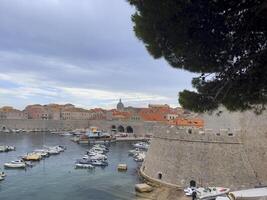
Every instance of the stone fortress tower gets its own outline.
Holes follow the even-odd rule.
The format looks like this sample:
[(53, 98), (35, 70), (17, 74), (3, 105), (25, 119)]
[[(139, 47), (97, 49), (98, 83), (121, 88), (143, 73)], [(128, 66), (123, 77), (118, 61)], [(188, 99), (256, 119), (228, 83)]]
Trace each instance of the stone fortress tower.
[(267, 112), (260, 115), (256, 115), (252, 112), (238, 113), (230, 113), (224, 109), (220, 116), (215, 114), (211, 115), (206, 114), (202, 116), (205, 121), (205, 130), (191, 129), (183, 129), (172, 126), (160, 127), (155, 127), (153, 138), (145, 160), (141, 168), (141, 174), (145, 177), (154, 181), (183, 188), (194, 182), (199, 186), (219, 186), (230, 187), (231, 189), (248, 188), (256, 186), (267, 185)]

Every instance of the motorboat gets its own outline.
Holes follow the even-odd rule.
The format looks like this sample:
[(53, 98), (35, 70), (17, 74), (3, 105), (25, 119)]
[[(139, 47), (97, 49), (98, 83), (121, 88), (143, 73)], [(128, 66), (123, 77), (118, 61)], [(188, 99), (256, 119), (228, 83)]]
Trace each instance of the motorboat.
[(105, 155), (99, 154), (97, 155), (89, 157), (92, 159), (90, 160), (107, 160), (107, 156)]
[(98, 160), (107, 160), (107, 156), (102, 154), (97, 154), (93, 156), (87, 155), (85, 155), (81, 158), (83, 159)]
[(75, 168), (80, 168), (93, 169), (96, 167), (90, 164), (86, 164), (76, 163), (75, 166)]
[(0, 152), (6, 152), (6, 147), (4, 146), (0, 146)]
[(132, 150), (130, 150), (128, 151), (128, 155), (131, 156), (132, 156), (141, 152), (141, 150), (137, 148), (136, 148)]
[(97, 148), (104, 151), (108, 152), (109, 150), (105, 145), (99, 144), (95, 144), (92, 148), (92, 149), (96, 148), (97, 150)]
[(107, 166), (108, 164), (108, 162), (104, 161), (95, 160), (91, 160), (91, 164), (94, 166)]
[(9, 163), (4, 163), (4, 167), (7, 168), (26, 168), (26, 163), (24, 161), (20, 160), (14, 160), (16, 161), (7, 162)]
[(36, 153), (30, 153), (22, 157), (23, 160), (28, 161), (39, 161), (43, 158), (42, 157), (40, 154)]
[(64, 152), (64, 151), (66, 148), (62, 146), (58, 145), (59, 146), (44, 146), (45, 149), (47, 149), (48, 153), (52, 155), (59, 154), (60, 152)]
[(92, 147), (91, 150), (97, 152), (106, 152), (104, 153), (108, 152), (108, 150), (104, 148), (96, 147)]
[(17, 149), (13, 146), (9, 146), (7, 145), (6, 147), (7, 151), (15, 151)]
[(91, 164), (91, 159), (89, 158), (81, 158), (83, 159), (79, 159), (75, 162), (77, 163), (82, 164)]
[(91, 150), (87, 151), (88, 156), (89, 155), (100, 154), (105, 154), (105, 152), (104, 151), (89, 149)]
[(14, 146), (2, 145), (0, 147), (0, 152), (4, 152), (13, 151), (16, 149)]
[(63, 136), (70, 136), (74, 135), (69, 132), (63, 132), (65, 133), (61, 133), (58, 135)]
[(202, 200), (210, 200), (214, 199), (219, 196), (222, 196), (228, 193), (230, 190), (229, 188), (219, 187), (201, 187), (194, 190), (196, 191), (196, 195), (197, 199)]
[(41, 156), (41, 158), (48, 157), (49, 155), (49, 153), (47, 152), (38, 152), (34, 151), (33, 153)]
[(36, 149), (32, 152), (39, 154), (43, 157), (48, 157), (49, 155), (49, 153), (47, 149)]
[(136, 143), (132, 145), (136, 148), (143, 149), (147, 150), (149, 146), (149, 144), (145, 142), (138, 142), (140, 143)]
[(145, 152), (142, 152), (138, 153), (133, 156), (135, 161), (138, 162), (143, 162), (145, 158)]
[(6, 175), (2, 170), (0, 173), (0, 177), (5, 177)]

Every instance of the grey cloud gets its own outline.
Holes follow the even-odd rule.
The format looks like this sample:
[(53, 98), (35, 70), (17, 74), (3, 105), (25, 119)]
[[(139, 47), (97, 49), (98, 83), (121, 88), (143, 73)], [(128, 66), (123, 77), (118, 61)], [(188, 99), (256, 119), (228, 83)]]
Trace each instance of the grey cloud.
[(155, 60), (149, 56), (141, 42), (136, 39), (133, 32), (130, 17), (134, 11), (125, 0), (37, 0), (0, 0), (0, 72), (13, 75), (26, 73), (39, 80), (39, 87), (51, 87), (56, 86), (95, 89), (110, 91), (137, 92), (157, 94), (173, 98), (176, 100), (177, 92), (185, 88), (190, 88), (190, 80), (193, 75), (184, 71), (172, 69), (164, 60)]

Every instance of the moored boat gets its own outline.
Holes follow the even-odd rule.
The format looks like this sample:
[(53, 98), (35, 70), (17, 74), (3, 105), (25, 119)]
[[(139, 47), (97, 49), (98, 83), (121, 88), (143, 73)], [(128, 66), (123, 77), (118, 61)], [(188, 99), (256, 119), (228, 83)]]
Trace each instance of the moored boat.
[(26, 168), (26, 163), (24, 161), (18, 160), (14, 160), (16, 161), (7, 162), (9, 163), (4, 163), (4, 167), (7, 168)]
[(42, 157), (40, 154), (36, 153), (31, 153), (29, 154), (28, 154), (22, 157), (23, 160), (28, 161), (40, 161)]
[(136, 148), (143, 149), (147, 150), (149, 146), (149, 144), (145, 142), (138, 142), (140, 143), (136, 143), (132, 145)]
[(96, 168), (94, 166), (90, 164), (86, 164), (76, 163), (75, 166), (75, 168), (81, 168), (92, 169)]
[(196, 191), (197, 199), (202, 200), (210, 200), (214, 199), (219, 196), (222, 196), (228, 193), (230, 190), (229, 188), (219, 187), (204, 187), (206, 188), (201, 187), (194, 190)]

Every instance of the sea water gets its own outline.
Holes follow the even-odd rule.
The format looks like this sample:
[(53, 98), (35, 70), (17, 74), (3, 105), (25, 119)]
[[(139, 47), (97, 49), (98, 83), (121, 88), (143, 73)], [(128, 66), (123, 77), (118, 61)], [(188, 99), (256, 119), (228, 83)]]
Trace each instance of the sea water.
[[(70, 141), (70, 137), (57, 135), (48, 133), (44, 133), (16, 134), (17, 133), (6, 134), (0, 133), (0, 145), (9, 145), (16, 146), (16, 151), (12, 151), (7, 153), (0, 153), (0, 167), (6, 174), (5, 180), (0, 182), (0, 199), (7, 200), (15, 200), (19, 199), (26, 200), (104, 200), (135, 199), (134, 185), (138, 182), (137, 170), (138, 164), (133, 161), (132, 157), (128, 157), (128, 150), (132, 148), (131, 143), (124, 142), (110, 143), (110, 150), (107, 155), (109, 164), (106, 168), (97, 167), (93, 170), (83, 169), (75, 169), (74, 164), (76, 160), (82, 157), (89, 148), (89, 145), (80, 145)], [(38, 162), (34, 162), (34, 166), (25, 170), (21, 169), (3, 169), (3, 163), (18, 159), (18, 157), (34, 150), (42, 148), (45, 145), (51, 146), (56, 145), (64, 145), (68, 149), (58, 155), (53, 155), (45, 159)], [(129, 169), (125, 172), (117, 172), (117, 166), (120, 163), (126, 163)]]

